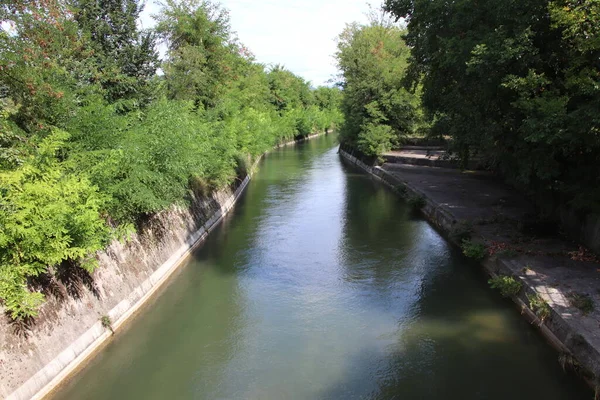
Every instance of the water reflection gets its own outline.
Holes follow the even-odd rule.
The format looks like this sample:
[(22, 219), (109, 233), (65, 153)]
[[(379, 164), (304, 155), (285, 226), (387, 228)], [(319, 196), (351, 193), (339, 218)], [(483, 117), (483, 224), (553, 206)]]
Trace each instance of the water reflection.
[(573, 399), (591, 396), (581, 384), (561, 373), (554, 354), (508, 304), (489, 292), (483, 278), (425, 222), (410, 215), (408, 208), (385, 188), (341, 163), (336, 153), (334, 137), (330, 136), (269, 154), (232, 214), (127, 331), (118, 333), (114, 341), (55, 398), (62, 399), (342, 399)]

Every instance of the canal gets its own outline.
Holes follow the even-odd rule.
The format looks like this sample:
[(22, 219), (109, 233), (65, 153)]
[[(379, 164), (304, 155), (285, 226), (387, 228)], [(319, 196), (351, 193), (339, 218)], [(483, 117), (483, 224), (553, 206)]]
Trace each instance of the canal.
[(405, 204), (383, 186), (342, 163), (337, 153), (336, 138), (332, 134), (303, 144), (274, 151), (266, 157), (235, 209), (141, 313), (53, 397), (62, 400), (126, 399), (130, 400), (177, 399), (504, 399), (590, 399), (592, 395), (579, 380), (562, 372), (557, 356), (510, 304), (488, 288), (483, 275), (422, 218), (413, 215)]

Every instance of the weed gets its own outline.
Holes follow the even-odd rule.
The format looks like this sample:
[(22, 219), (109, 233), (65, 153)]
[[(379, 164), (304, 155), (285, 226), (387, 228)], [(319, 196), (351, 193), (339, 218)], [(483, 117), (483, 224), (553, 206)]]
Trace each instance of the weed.
[(567, 298), (571, 306), (575, 307), (582, 311), (584, 315), (588, 314), (594, 310), (594, 303), (592, 299), (589, 295), (575, 292), (570, 292), (572, 293), (567, 294)]
[(422, 196), (418, 195), (414, 195), (416, 196), (411, 196), (407, 201), (408, 205), (410, 206), (412, 210), (418, 210), (422, 209), (425, 205), (426, 203), (425, 199)]
[(112, 326), (112, 322), (109, 316), (107, 315), (103, 315), (100, 319), (102, 325), (105, 329), (109, 329), (114, 335), (114, 331)]
[(543, 322), (550, 316), (551, 312), (550, 306), (548, 304), (539, 294), (529, 295), (528, 293), (527, 297), (529, 301), (529, 305), (532, 311), (537, 315), (539, 319)]
[(531, 271), (531, 267), (530, 264), (527, 264), (522, 270), (522, 272), (526, 274), (527, 272)]
[(567, 370), (578, 371), (580, 370), (581, 366), (573, 356), (572, 354), (564, 352), (562, 352), (559, 356), (559, 363), (565, 373)]
[(522, 288), (522, 282), (518, 281), (513, 277), (507, 276), (498, 276), (487, 281), (492, 289), (498, 289), (503, 297), (510, 297), (515, 296), (519, 293)]
[(468, 257), (477, 260), (481, 260), (485, 258), (486, 252), (486, 246), (481, 243), (476, 243), (470, 240), (462, 240), (462, 246), (463, 254)]

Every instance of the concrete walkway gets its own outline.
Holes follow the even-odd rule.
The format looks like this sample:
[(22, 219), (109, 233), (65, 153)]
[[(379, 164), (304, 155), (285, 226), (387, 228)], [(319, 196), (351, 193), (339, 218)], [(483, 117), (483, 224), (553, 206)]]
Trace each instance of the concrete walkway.
[[(486, 258), (482, 263), (491, 276), (502, 275), (512, 276), (523, 283), (523, 290), (512, 300), (520, 306), (521, 313), (538, 326), (544, 335), (561, 353), (561, 360), (575, 367), (592, 385), (596, 385), (600, 372), (600, 264), (596, 258), (557, 232), (552, 232), (553, 227), (536, 220), (533, 206), (522, 196), (490, 175), (482, 172), (462, 172), (458, 170), (396, 163), (387, 163), (380, 167), (370, 167), (346, 152), (339, 151), (345, 159), (370, 173), (398, 192), (408, 197), (420, 196), (426, 201), (422, 211), (431, 221), (448, 234), (449, 239), (458, 245), (468, 230), (472, 241), (482, 243), (486, 246)], [(542, 320), (531, 310), (529, 298), (536, 294), (550, 306), (550, 316)], [(574, 306), (573, 296), (592, 300), (595, 309), (586, 313)]]
[[(444, 168), (461, 169), (461, 163), (456, 154), (449, 154), (445, 148), (437, 146), (404, 146), (400, 149), (390, 151), (383, 154), (383, 158), (386, 163), (405, 164)], [(480, 168), (480, 163), (478, 157), (473, 157), (469, 162), (469, 168), (476, 169)]]

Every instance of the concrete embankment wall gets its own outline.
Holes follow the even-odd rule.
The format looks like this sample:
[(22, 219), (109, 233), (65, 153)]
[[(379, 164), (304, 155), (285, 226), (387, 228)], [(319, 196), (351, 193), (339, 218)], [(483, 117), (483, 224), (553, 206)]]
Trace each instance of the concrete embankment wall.
[[(560, 304), (551, 303), (551, 315), (542, 322), (530, 308), (527, 294), (539, 294), (541, 290), (551, 297), (558, 294), (557, 290), (536, 276), (522, 278), (522, 270), (528, 267), (514, 260), (497, 257), (489, 257), (482, 263), (488, 275), (492, 277), (502, 275), (515, 277), (523, 283), (523, 289), (518, 296), (513, 296), (512, 299), (523, 316), (536, 327), (548, 341), (561, 355), (563, 361), (574, 366), (577, 371), (583, 376), (593, 388), (597, 385), (597, 377), (600, 377), (600, 353), (587, 333), (575, 322), (573, 314), (566, 312)], [(424, 205), (421, 210), (429, 221), (446, 234), (448, 240), (459, 246), (459, 242), (450, 235), (458, 221), (452, 212), (429, 197), (418, 188), (403, 182), (382, 168), (368, 164), (342, 148), (339, 152), (343, 159), (368, 173), (381, 182), (406, 196), (421, 196), (424, 200)]]
[[(208, 197), (195, 199), (189, 208), (173, 207), (152, 217), (144, 229), (136, 234), (126, 244), (115, 240), (103, 251), (98, 253), (99, 266), (92, 275), (93, 281), (76, 280), (70, 285), (61, 283), (56, 295), (47, 296), (47, 300), (29, 331), (21, 332), (8, 322), (8, 318), (0, 322), (0, 398), (10, 400), (39, 399), (46, 395), (105, 343), (113, 334), (101, 323), (101, 318), (107, 316), (111, 321), (113, 330), (118, 330), (157, 290), (182, 263), (193, 249), (201, 243), (231, 209), (250, 181), (249, 175), (234, 189), (225, 189), (213, 193)], [(278, 146), (291, 145), (299, 142), (292, 141)], [(301, 141), (320, 136), (316, 133)]]

